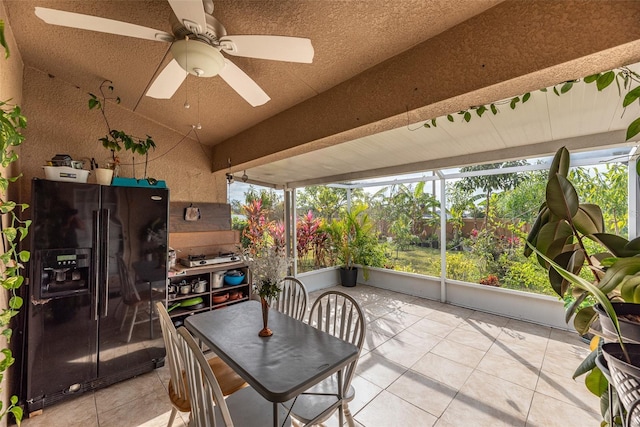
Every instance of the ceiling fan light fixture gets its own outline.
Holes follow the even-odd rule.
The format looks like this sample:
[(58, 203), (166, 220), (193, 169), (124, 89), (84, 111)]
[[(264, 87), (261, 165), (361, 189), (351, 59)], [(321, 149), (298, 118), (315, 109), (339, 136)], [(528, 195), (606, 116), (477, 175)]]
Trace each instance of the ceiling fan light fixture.
[(201, 77), (211, 77), (217, 75), (225, 65), (224, 58), (218, 49), (206, 43), (196, 40), (176, 40), (171, 47), (171, 52), (174, 58), (182, 68), (191, 74)]

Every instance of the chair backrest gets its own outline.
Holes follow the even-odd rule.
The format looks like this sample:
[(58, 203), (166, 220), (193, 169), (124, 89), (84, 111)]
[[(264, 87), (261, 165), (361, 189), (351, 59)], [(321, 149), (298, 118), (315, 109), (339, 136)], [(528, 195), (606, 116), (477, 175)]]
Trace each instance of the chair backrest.
[(202, 351), (186, 328), (180, 326), (177, 330), (176, 342), (182, 357), (190, 393), (191, 411), (191, 421), (190, 426), (201, 427), (216, 427), (215, 412), (217, 408), (221, 413), (225, 427), (233, 427), (233, 423), (220, 387)]
[(174, 393), (179, 400), (186, 400), (188, 397), (185, 380), (182, 374), (183, 369), (181, 356), (177, 344), (177, 332), (167, 310), (162, 302), (156, 302), (156, 309), (158, 313), (161, 328), (166, 351), (166, 355), (165, 359), (169, 367), (172, 389), (170, 392)]
[[(357, 301), (347, 294), (337, 291), (327, 291), (319, 296), (312, 306), (309, 317), (309, 325), (328, 333), (336, 337), (353, 344), (358, 348), (358, 357), (359, 357), (364, 341), (366, 330), (365, 318), (362, 310)], [(350, 384), (355, 372), (356, 365), (358, 359), (346, 367), (343, 384), (345, 393), (349, 388)]]
[(282, 313), (292, 317), (302, 322), (306, 314), (308, 299), (308, 294), (306, 289), (301, 281), (293, 277), (288, 276), (281, 280), (280, 285), (281, 290), (275, 299), (272, 303), (271, 307)]

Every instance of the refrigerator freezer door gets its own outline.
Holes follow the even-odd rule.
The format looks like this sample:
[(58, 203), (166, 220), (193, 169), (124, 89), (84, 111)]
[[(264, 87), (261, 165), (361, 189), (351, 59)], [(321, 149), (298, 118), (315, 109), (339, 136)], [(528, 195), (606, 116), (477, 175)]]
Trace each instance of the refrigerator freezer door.
[(100, 281), (98, 294), (108, 296), (107, 301), (100, 301), (98, 373), (100, 377), (116, 375), (120, 372), (134, 369), (138, 366), (155, 361), (163, 362), (165, 352), (159, 323), (154, 311), (155, 301), (165, 301), (167, 272), (168, 190), (128, 187), (102, 186), (102, 209), (108, 211), (108, 233), (104, 236), (105, 278)]
[(30, 232), (33, 257), (30, 263), (30, 283), (26, 300), (27, 314), (26, 352), (26, 398), (29, 412), (39, 409), (60, 399), (97, 377), (97, 332), (98, 324), (93, 311), (95, 300), (95, 279), (93, 275), (95, 256), (92, 246), (94, 228), (92, 213), (99, 208), (100, 198), (99, 187), (95, 185), (33, 180), (31, 214), (34, 221)]

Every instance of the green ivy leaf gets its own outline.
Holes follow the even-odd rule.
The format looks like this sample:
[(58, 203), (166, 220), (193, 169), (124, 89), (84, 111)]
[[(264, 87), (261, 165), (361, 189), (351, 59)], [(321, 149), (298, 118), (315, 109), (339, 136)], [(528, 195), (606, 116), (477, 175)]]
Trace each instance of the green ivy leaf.
[(428, 123), (424, 123), (423, 127), (424, 126), (426, 128), (431, 128), (431, 127)]
[(558, 96), (560, 96), (560, 94), (555, 86), (553, 88), (553, 92)]
[(469, 122), (471, 119), (471, 113), (468, 111), (465, 112), (463, 117), (466, 122)]
[[(140, 154), (145, 154), (147, 150), (146, 151), (142, 145), (141, 146), (140, 144), (139, 149)], [(431, 120), (431, 123), (433, 127), (437, 127), (436, 123), (436, 119), (435, 118)], [(148, 145), (150, 139), (148, 139), (142, 144)]]
[(635, 101), (640, 97), (640, 86), (638, 86), (626, 94), (623, 101), (623, 107), (626, 107), (631, 104)]
[(532, 95), (528, 92), (524, 94), (522, 98), (522, 102), (524, 103), (528, 101)]
[(562, 86), (560, 92), (563, 94), (567, 92), (572, 88), (573, 84), (573, 82), (569, 81), (567, 82), (565, 82)]
[(627, 129), (626, 138), (627, 141), (635, 136), (639, 133), (640, 133), (640, 117), (639, 117), (632, 122)]
[(476, 111), (477, 114), (480, 118), (487, 110), (487, 108), (483, 105), (479, 107), (478, 108)]
[(598, 74), (594, 74), (586, 77), (583, 79), (585, 83), (591, 83), (595, 82), (600, 75), (599, 72)]
[(10, 54), (9, 48), (4, 35), (4, 21), (0, 19), (0, 46), (4, 47), (5, 53), (5, 59), (9, 58)]
[(520, 100), (520, 98), (519, 97), (515, 97), (511, 99), (510, 105), (511, 109), (515, 109), (517, 104)]
[(490, 106), (491, 112), (495, 115), (499, 114), (498, 113), (498, 110), (495, 104), (492, 103)]
[(448, 114), (447, 117), (448, 121), (453, 122), (454, 122), (454, 119), (452, 115), (450, 114)]
[(544, 88), (540, 89), (540, 92), (546, 93), (547, 92), (547, 88)]
[(615, 74), (613, 71), (609, 71), (599, 76), (596, 81), (596, 85), (598, 90), (601, 91), (607, 87), (612, 83), (615, 78)]

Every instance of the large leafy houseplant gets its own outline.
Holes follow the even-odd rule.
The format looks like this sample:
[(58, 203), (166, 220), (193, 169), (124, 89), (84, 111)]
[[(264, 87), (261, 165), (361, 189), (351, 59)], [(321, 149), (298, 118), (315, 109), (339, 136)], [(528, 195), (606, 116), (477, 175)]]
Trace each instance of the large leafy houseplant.
[[(587, 334), (600, 315), (594, 309), (594, 302), (599, 303), (605, 316), (601, 321), (609, 320), (613, 326), (615, 339), (619, 340), (624, 350), (619, 321), (611, 301), (640, 302), (640, 237), (630, 241), (621, 236), (604, 232), (604, 222), (601, 208), (597, 205), (580, 203), (576, 190), (568, 179), (570, 156), (566, 148), (562, 147), (557, 152), (550, 167), (545, 200), (541, 207), (527, 239), (526, 256), (536, 254), (541, 265), (548, 269), (550, 285), (561, 298), (571, 294), (573, 301), (567, 306), (566, 321), (573, 319), (574, 328), (582, 335)], [(605, 409), (609, 409), (606, 393), (607, 382), (596, 363), (596, 359), (601, 352), (600, 346), (593, 346), (595, 350), (575, 369), (574, 378), (587, 373), (585, 383), (590, 391), (601, 397)], [(588, 253), (588, 246), (599, 248)]]
[[(10, 183), (14, 182), (21, 176), (13, 177), (6, 177), (10, 173), (11, 165), (19, 158), (14, 148), (20, 146), (25, 139), (21, 132), (27, 125), (26, 119), (22, 114), (20, 107), (12, 104), (8, 101), (0, 101), (0, 165), (2, 169), (0, 176), (0, 211), (2, 224), (0, 228), (3, 241), (3, 252), (0, 256), (0, 284), (8, 293), (8, 301), (7, 306), (0, 309), (0, 333), (6, 338), (6, 344), (0, 348), (0, 392), (5, 373), (15, 360), (9, 345), (12, 334), (12, 330), (10, 326), (11, 319), (16, 316), (23, 304), (22, 298), (17, 295), (17, 291), (24, 282), (22, 272), (24, 265), (30, 258), (30, 252), (19, 250), (18, 245), (27, 235), (31, 220), (21, 221), (16, 214), (16, 209), (24, 210), (29, 206), (25, 204), (18, 204), (7, 197)], [(7, 403), (0, 401), (0, 420), (7, 414), (11, 413), (19, 425), (22, 418), (23, 412), (21, 407), (17, 406), (18, 398), (13, 394)], [(0, 19), (0, 44), (5, 52), (5, 58), (9, 58), (9, 50), (4, 35), (4, 23)]]
[(147, 178), (148, 151), (152, 149), (155, 149), (156, 145), (152, 137), (148, 135), (144, 138), (131, 135), (121, 130), (113, 129), (110, 124), (106, 114), (107, 99), (118, 104), (120, 103), (120, 98), (111, 96), (113, 92), (114, 88), (111, 81), (106, 80), (99, 86), (100, 96), (90, 93), (89, 94), (88, 106), (90, 110), (95, 109), (99, 110), (101, 113), (107, 128), (107, 134), (99, 139), (103, 147), (111, 151), (113, 164), (117, 165), (119, 162), (116, 152), (121, 151), (123, 148), (133, 154), (145, 155), (145, 164), (144, 177)]

